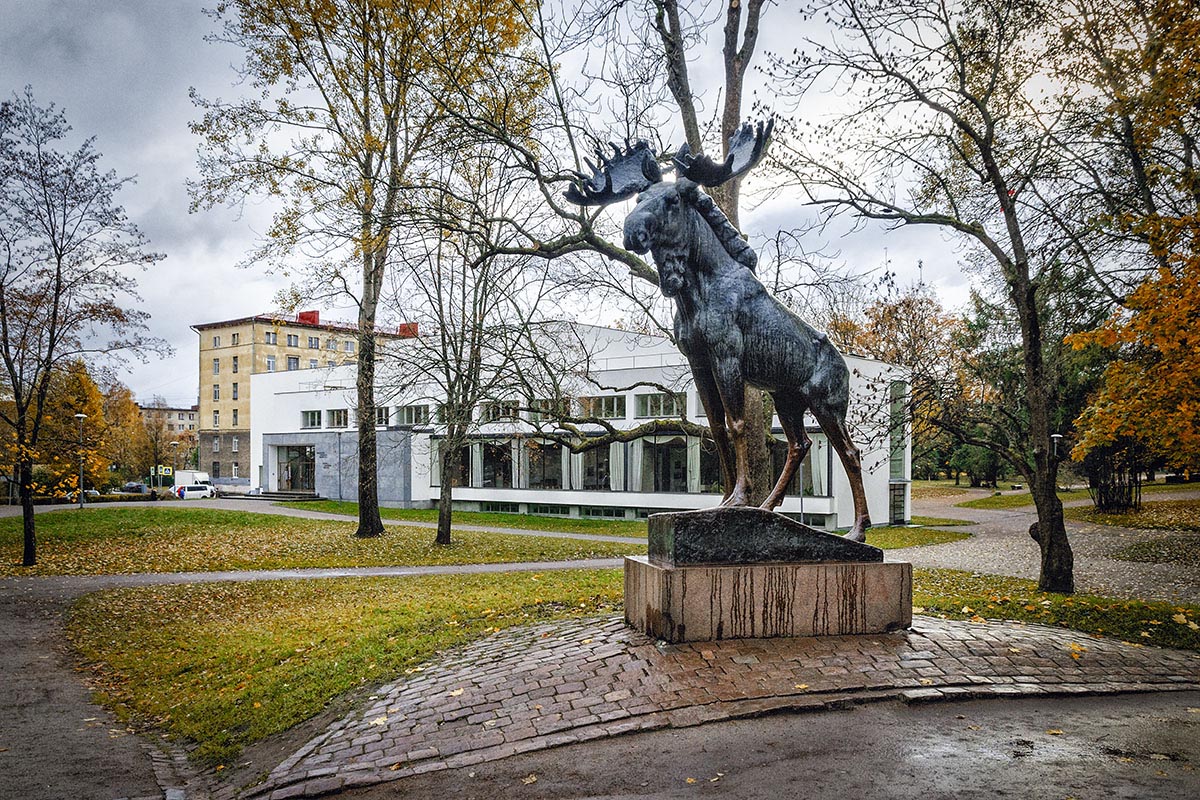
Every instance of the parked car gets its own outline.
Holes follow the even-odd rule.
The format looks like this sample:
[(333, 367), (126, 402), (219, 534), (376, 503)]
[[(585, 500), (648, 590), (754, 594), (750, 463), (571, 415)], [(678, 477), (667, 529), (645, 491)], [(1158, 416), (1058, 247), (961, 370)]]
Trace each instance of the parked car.
[(148, 492), (148, 489), (146, 485), (140, 482), (132, 481), (134, 482), (126, 482), (121, 488), (119, 492), (133, 494), (144, 494)]
[(183, 500), (192, 499), (208, 499), (217, 497), (216, 492), (212, 486), (205, 484), (190, 484), (176, 487), (175, 492), (178, 497)]
[[(84, 496), (85, 500), (89, 500), (101, 497), (100, 492), (94, 489), (84, 489)], [(67, 499), (73, 502), (77, 501), (78, 497), (76, 492), (72, 492), (67, 495)]]

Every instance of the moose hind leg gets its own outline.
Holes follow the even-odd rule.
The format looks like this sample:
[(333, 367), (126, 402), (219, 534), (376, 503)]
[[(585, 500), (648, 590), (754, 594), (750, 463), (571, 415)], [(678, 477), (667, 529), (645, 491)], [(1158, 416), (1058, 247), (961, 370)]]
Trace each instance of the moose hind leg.
[(861, 456), (857, 447), (853, 442), (845, 423), (844, 415), (825, 408), (814, 407), (813, 411), (819, 424), (830, 440), (831, 448), (838, 454), (847, 475), (853, 498), (855, 517), (854, 524), (845, 538), (860, 542), (865, 541), (866, 531), (871, 525), (862, 477)]
[(787, 402), (777, 394), (773, 394), (776, 410), (788, 442), (787, 457), (778, 480), (761, 507), (767, 510), (773, 510), (781, 504), (786, 494), (787, 488), (811, 446), (811, 442), (804, 428), (804, 406)]

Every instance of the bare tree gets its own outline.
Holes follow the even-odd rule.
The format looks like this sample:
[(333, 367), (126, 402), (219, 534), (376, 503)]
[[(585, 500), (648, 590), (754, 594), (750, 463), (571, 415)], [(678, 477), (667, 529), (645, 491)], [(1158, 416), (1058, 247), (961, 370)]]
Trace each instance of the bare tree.
[(129, 268), (148, 266), (163, 257), (146, 250), (146, 240), (116, 202), (116, 193), (131, 180), (100, 169), (100, 156), (90, 138), (71, 153), (57, 149), (70, 130), (62, 110), (38, 106), (29, 87), (24, 93), (0, 104), (0, 356), (4, 362), (3, 389), (12, 401), (0, 410), (0, 420), (12, 430), (16, 451), (16, 473), (23, 513), (23, 565), (36, 565), (36, 542), (32, 497), (33, 466), (36, 461), (52, 377), (70, 361), (154, 350), (170, 352), (165, 343), (145, 335), (146, 313), (123, 306), (122, 302), (138, 300)]
[(849, 0), (823, 2), (834, 35), (826, 43), (811, 41), (800, 56), (773, 61), (773, 72), (802, 98), (847, 88), (845, 113), (788, 152), (776, 151), (815, 204), (833, 214), (846, 213), (900, 225), (933, 225), (957, 234), (973, 244), (972, 262), (1010, 326), (1008, 364), (1018, 364), (1009, 405), (989, 405), (1001, 418), (993, 430), (1006, 432), (974, 442), (996, 451), (1027, 479), (1038, 511), (1038, 523), (1030, 532), (1041, 548), (1041, 589), (1073, 592), (1073, 559), (1055, 489), (1059, 460), (1050, 441), (1062, 395), (1062, 338), (1071, 306), (1053, 299), (1064, 287), (1098, 289), (1093, 260), (1085, 257), (1080, 236), (1065, 235), (1063, 221), (1081, 219), (1066, 190), (1064, 167), (1051, 134), (1063, 114), (1061, 97), (1036, 92), (1050, 61), (1044, 4), (986, 0), (950, 5), (934, 0), (905, 0), (885, 5)]

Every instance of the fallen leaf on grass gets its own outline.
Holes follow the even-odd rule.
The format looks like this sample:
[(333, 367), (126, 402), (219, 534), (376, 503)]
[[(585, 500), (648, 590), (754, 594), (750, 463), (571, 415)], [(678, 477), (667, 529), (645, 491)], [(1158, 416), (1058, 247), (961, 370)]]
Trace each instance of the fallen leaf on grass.
[(1172, 620), (1179, 624), (1187, 624), (1188, 620), (1186, 616), (1181, 613), (1173, 615)]
[(538, 781), (538, 776), (534, 773), (530, 773), (529, 775), (522, 779), (522, 783), (526, 785), (530, 785)]

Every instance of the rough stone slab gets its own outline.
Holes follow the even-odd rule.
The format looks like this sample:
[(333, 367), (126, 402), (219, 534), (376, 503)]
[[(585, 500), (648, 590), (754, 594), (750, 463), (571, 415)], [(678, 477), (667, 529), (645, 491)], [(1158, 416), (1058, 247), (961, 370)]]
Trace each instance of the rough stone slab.
[(881, 633), (908, 627), (912, 620), (912, 572), (910, 564), (900, 562), (870, 563), (775, 564), (667, 567), (651, 563), (647, 557), (638, 556), (625, 559), (625, 620), (638, 631), (669, 642), (710, 641), (724, 639), (826, 636)]
[(857, 562), (883, 562), (883, 553), (881, 549), (812, 528), (780, 514), (753, 507), (735, 507), (652, 514), (649, 518), (649, 560), (655, 564), (667, 566), (734, 564)]

